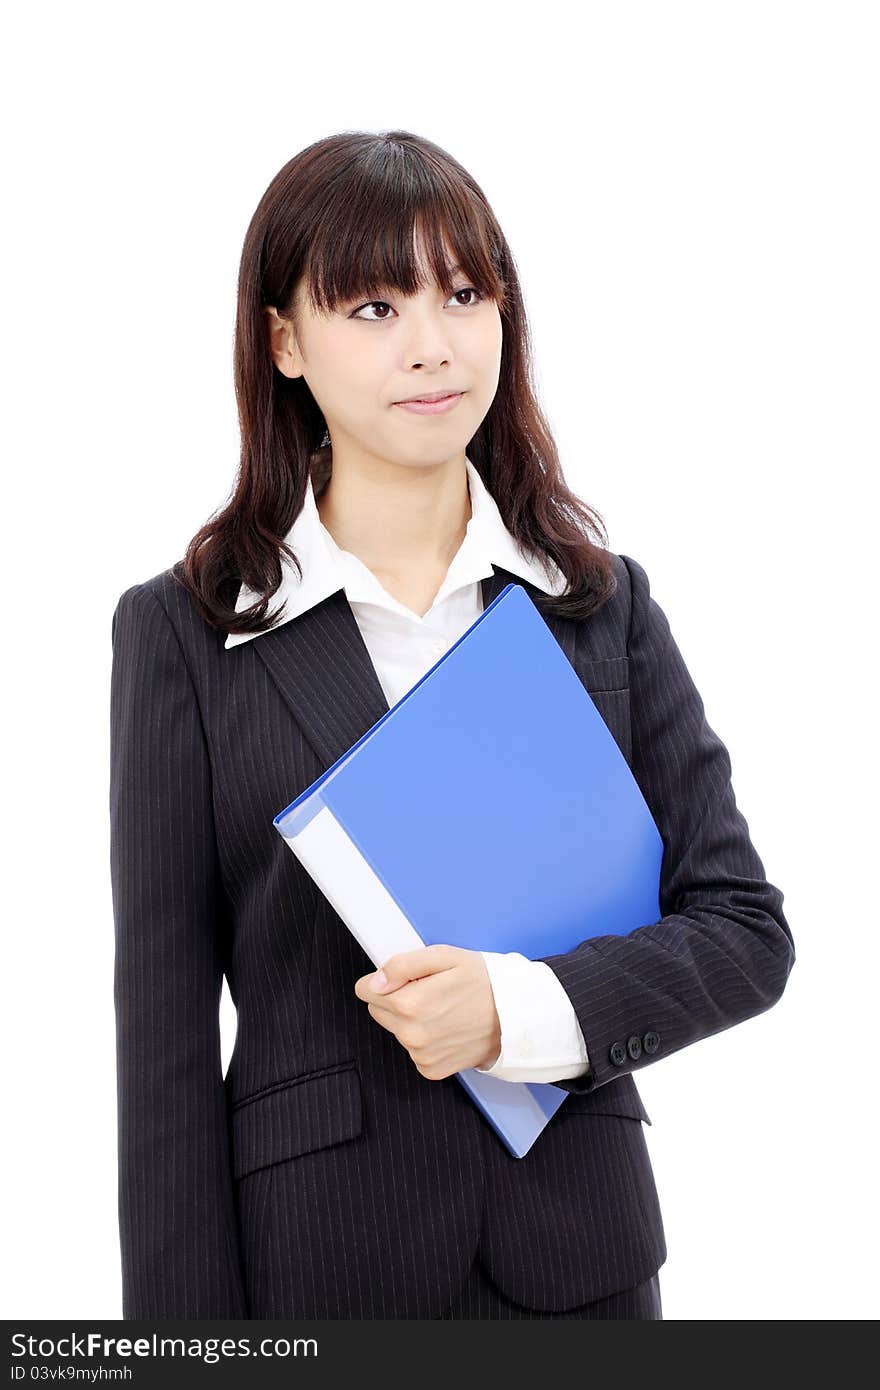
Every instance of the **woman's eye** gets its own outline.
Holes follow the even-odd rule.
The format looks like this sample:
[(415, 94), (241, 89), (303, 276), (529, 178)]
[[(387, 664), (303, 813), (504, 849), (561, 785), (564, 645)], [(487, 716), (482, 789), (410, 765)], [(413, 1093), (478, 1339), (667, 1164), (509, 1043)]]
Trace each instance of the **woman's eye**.
[[(458, 300), (458, 307), (464, 308), (471, 307), (480, 302), (485, 297), (476, 287), (468, 286), (453, 292), (451, 299)], [(373, 309), (386, 310), (396, 313), (386, 301), (376, 300), (360, 306), (349, 316), (353, 318), (363, 318), (363, 321), (371, 321), (375, 322), (386, 321), (390, 315), (383, 312), (377, 317), (363, 317), (363, 310)], [(462, 302), (460, 297), (466, 295), (474, 296), (472, 300)]]
[(470, 307), (470, 305), (480, 302), (484, 297), (482, 293), (474, 287), (468, 286), (454, 292), (452, 297), (456, 298), (461, 295), (473, 295), (475, 298), (467, 303), (464, 307)]
[[(370, 303), (363, 305), (352, 313), (349, 317), (356, 318), (361, 318), (363, 309), (374, 309), (376, 308), (388, 310), (391, 306), (383, 301), (371, 301)], [(383, 321), (388, 315), (382, 314), (378, 319), (366, 320), (369, 321)]]

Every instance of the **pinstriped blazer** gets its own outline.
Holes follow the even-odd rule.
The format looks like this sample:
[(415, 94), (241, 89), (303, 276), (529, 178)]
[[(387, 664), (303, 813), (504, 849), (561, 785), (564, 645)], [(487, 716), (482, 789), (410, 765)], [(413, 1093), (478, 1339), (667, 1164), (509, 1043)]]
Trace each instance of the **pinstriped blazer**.
[[(122, 593), (112, 621), (110, 859), (115, 931), (120, 1233), (124, 1318), (410, 1318), (439, 1316), (478, 1256), (507, 1296), (538, 1311), (564, 1310), (644, 1281), (664, 1263), (667, 1243), (642, 1125), (649, 1122), (633, 1073), (770, 1007), (780, 997), (796, 955), (780, 891), (769, 883), (735, 799), (727, 751), (714, 730), (641, 565), (615, 554), (616, 592), (588, 621), (546, 619), (633, 770), (664, 838), (659, 919), (624, 936), (588, 939), (570, 953), (545, 957), (574, 1002), (593, 1067), (591, 1074), (557, 1083), (570, 1094), (525, 1159), (513, 1159), (455, 1079), (425, 1080), (395, 1038), (372, 1019), (352, 988), (372, 963), (278, 835), (271, 820), (387, 711), (388, 705), (343, 590), (256, 641), (226, 651), (224, 633), (207, 626), (168, 570)], [(224, 975), (237, 1010), (236, 1041), (226, 1077), (222, 1073), (217, 1005)], [(497, 567), (482, 585), (484, 607), (516, 577)]]

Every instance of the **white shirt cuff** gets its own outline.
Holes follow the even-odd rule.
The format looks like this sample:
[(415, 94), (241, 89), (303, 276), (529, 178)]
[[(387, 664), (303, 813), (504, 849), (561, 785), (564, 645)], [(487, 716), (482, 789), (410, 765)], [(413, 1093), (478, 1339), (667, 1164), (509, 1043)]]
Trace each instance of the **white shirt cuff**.
[(482, 951), (482, 955), (487, 967), (501, 1029), (501, 1052), (491, 1066), (474, 1068), (479, 1072), (511, 1081), (550, 1082), (583, 1075), (590, 1070), (588, 1054), (576, 1013), (567, 993), (556, 975), (545, 962), (531, 960), (517, 952), (502, 953)]

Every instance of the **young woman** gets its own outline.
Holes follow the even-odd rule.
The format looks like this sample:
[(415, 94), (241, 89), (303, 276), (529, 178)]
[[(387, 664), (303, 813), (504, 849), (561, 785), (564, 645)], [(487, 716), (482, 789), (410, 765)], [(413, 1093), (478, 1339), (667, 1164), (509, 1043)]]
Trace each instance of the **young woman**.
[[(306, 148), (273, 178), (248, 228), (240, 268), (234, 369), (243, 447), (232, 501), (194, 537), (182, 562), (121, 594), (112, 623), (111, 859), (116, 938), (120, 1222), (124, 1318), (661, 1318), (658, 1274), (667, 1249), (633, 1072), (770, 1007), (782, 994), (795, 954), (780, 891), (768, 882), (731, 788), (731, 766), (638, 561), (608, 551), (600, 518), (566, 488), (550, 431), (532, 391), (526, 315), (511, 251), (478, 185), (443, 149), (406, 131), (338, 134)], [(522, 583), (587, 688), (630, 765), (664, 839), (660, 920), (541, 959), (439, 946), (393, 957), (379, 973), (273, 828), (272, 819), (400, 699), (508, 582)], [(473, 1066), (510, 1080), (554, 1081), (570, 1094), (526, 1157), (513, 1159), (454, 1077)], [(225, 975), (238, 1013), (237, 1037), (227, 1076), (222, 1075), (217, 1003)]]

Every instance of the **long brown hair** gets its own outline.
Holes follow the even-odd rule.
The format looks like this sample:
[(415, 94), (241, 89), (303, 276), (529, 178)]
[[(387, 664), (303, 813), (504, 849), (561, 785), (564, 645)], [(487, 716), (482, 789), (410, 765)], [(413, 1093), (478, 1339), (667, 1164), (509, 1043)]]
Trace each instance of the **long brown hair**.
[[(466, 449), (514, 538), (527, 550), (551, 557), (567, 578), (564, 594), (539, 598), (540, 611), (578, 620), (595, 613), (616, 589), (603, 519), (566, 487), (552, 433), (535, 397), (528, 326), (513, 256), (482, 191), (466, 170), (438, 145), (403, 129), (378, 133), (345, 131), (315, 142), (296, 155), (275, 175), (259, 202), (246, 233), (240, 262), (234, 349), (234, 377), (241, 436), (240, 466), (231, 499), (194, 537), (172, 572), (207, 623), (229, 633), (260, 633), (274, 625), (283, 610), (267, 608), (282, 581), (282, 552), (303, 574), (297, 557), (284, 539), (302, 508), (310, 474), (317, 494), (332, 465), (331, 446), (322, 446), (327, 423), (304, 378), (286, 378), (272, 362), (264, 305), (290, 318), (299, 280), (316, 311), (329, 311), (357, 296), (367, 298), (390, 285), (406, 296), (422, 288), (413, 248), (414, 229), (423, 237), (427, 263), (444, 294), (453, 294), (444, 239), (473, 286), (497, 302), (503, 325), (500, 377), (492, 406)], [(241, 580), (261, 598), (237, 615), (235, 605)]]

